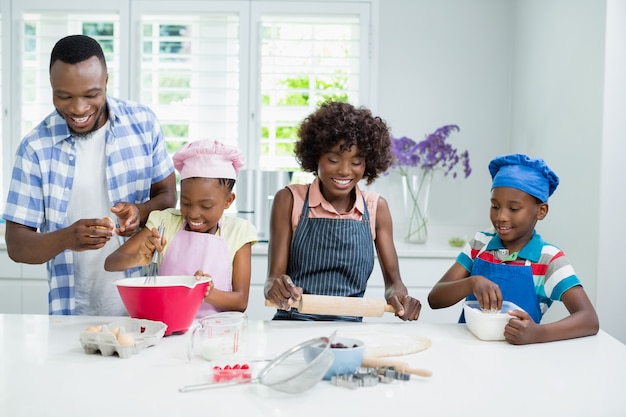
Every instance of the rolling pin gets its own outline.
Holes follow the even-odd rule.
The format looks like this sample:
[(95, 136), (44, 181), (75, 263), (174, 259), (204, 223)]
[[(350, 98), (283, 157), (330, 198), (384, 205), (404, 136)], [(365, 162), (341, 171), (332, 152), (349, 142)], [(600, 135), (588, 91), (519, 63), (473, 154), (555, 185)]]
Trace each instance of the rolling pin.
[(365, 356), (362, 361), (362, 366), (368, 368), (393, 367), (397, 371), (423, 377), (432, 377), (432, 371), (426, 369), (416, 368), (412, 368), (405, 362), (401, 361), (382, 358), (373, 357)]
[[(303, 294), (300, 300), (294, 302), (291, 307), (297, 309), (299, 313), (308, 314), (317, 314), (347, 316), (374, 317), (381, 317), (386, 312), (395, 313), (394, 307), (388, 304), (382, 299), (378, 299), (351, 297), (328, 296), (308, 294)], [(281, 309), (275, 304), (266, 299), (265, 306)]]

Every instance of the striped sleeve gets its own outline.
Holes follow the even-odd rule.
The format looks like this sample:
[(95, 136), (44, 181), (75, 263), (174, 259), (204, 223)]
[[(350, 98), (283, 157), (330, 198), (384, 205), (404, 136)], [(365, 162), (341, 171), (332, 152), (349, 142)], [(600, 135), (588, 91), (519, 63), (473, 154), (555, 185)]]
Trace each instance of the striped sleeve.
[(560, 301), (562, 296), (566, 291), (575, 286), (582, 285), (579, 279), (576, 275), (573, 267), (563, 252), (554, 246), (547, 244), (543, 246), (541, 257), (539, 264), (548, 265), (545, 271), (544, 286), (545, 293), (551, 300)]
[(478, 232), (464, 247), (461, 252), (456, 258), (456, 262), (463, 266), (470, 274), (473, 266), (473, 261), (477, 256), (487, 245), (492, 238), (493, 238), (494, 234), (489, 232)]

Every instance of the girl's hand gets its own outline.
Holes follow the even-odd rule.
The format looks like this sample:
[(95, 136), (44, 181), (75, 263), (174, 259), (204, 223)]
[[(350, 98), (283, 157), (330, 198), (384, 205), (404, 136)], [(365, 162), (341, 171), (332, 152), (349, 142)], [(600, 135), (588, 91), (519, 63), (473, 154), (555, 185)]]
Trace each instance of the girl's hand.
[(511, 344), (518, 345), (535, 343), (540, 339), (539, 334), (541, 327), (540, 325), (534, 322), (528, 313), (520, 310), (515, 310), (508, 313), (512, 317), (505, 327), (504, 335), (507, 342)]
[[(201, 270), (197, 270), (194, 274), (195, 279), (198, 281), (206, 277), (212, 278), (211, 277), (208, 273), (205, 273)], [(210, 279), (204, 297), (205, 301), (207, 300), (206, 299), (210, 294), (214, 286), (212, 279)]]
[(471, 276), (472, 287), (472, 291), (483, 310), (491, 310), (500, 311), (502, 308), (502, 294), (498, 285), (483, 276), (477, 276)]
[(151, 233), (144, 239), (142, 244), (139, 250), (139, 259), (140, 265), (148, 265), (150, 264), (155, 250), (162, 254), (163, 249), (166, 244), (166, 240), (159, 235), (157, 228), (152, 228)]

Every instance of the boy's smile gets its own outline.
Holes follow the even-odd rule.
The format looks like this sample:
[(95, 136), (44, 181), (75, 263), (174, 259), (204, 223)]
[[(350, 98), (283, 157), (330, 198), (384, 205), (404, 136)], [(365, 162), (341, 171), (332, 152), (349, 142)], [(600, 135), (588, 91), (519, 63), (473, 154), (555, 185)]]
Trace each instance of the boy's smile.
[(536, 198), (525, 192), (511, 187), (497, 187), (492, 190), (490, 217), (492, 224), (506, 248), (513, 252), (521, 250), (532, 237), (534, 232), (537, 220), (542, 220), (548, 212), (548, 204), (538, 202)]

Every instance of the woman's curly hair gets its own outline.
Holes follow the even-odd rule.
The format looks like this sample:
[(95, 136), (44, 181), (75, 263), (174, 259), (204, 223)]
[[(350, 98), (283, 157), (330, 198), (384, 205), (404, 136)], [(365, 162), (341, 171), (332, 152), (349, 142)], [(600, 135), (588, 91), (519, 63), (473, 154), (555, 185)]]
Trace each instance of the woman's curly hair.
[(318, 168), (318, 164), (322, 154), (329, 152), (337, 143), (344, 141), (340, 149), (348, 151), (352, 146), (358, 147), (361, 155), (365, 160), (366, 167), (363, 178), (367, 180), (368, 185), (389, 168), (393, 160), (391, 149), (390, 130), (384, 121), (379, 117), (373, 116), (370, 110), (364, 107), (356, 108), (348, 103), (328, 101), (322, 104), (319, 109), (304, 119), (298, 130), (299, 141), (295, 143), (295, 156), (303, 170), (316, 174)]

